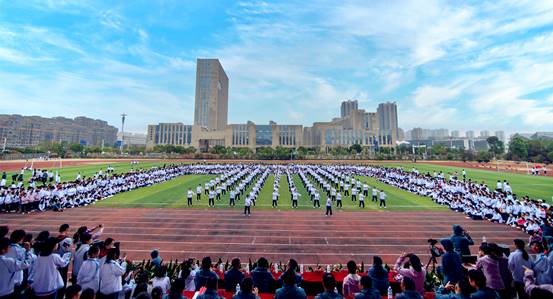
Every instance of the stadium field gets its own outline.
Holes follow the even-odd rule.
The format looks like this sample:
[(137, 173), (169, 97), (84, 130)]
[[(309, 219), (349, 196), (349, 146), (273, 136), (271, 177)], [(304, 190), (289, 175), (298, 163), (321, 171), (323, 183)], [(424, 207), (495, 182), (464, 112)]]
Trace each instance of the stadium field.
[[(164, 183), (119, 194), (95, 204), (95, 207), (132, 208), (142, 207), (155, 208), (187, 208), (186, 201), (186, 193), (189, 187), (194, 191), (196, 186), (209, 180), (214, 176), (202, 175), (186, 175)], [(422, 197), (379, 182), (374, 179), (366, 177), (360, 177), (361, 180), (386, 192), (388, 196), (386, 210), (401, 211), (444, 210), (445, 208), (434, 203), (428, 198)], [(259, 197), (253, 210), (260, 209), (273, 209), (271, 205), (274, 179), (274, 175), (269, 175), (261, 191)], [(298, 209), (314, 209), (306, 189), (304, 188), (298, 175), (291, 175), (300, 195), (298, 202)], [(278, 210), (292, 210), (288, 183), (285, 177), (281, 177), (279, 190), (280, 194)], [(385, 210), (378, 208), (377, 203), (372, 203), (370, 198), (365, 199), (365, 208), (358, 208), (358, 201), (352, 203), (351, 198), (343, 197), (343, 210), (355, 211), (370, 210)], [(227, 193), (219, 201), (215, 201), (216, 208), (225, 208), (242, 210), (244, 204), (243, 200), (237, 202), (235, 207), (229, 207), (229, 194)], [(202, 199), (198, 202), (194, 197), (193, 208), (208, 208), (207, 195), (202, 194)], [(325, 197), (321, 198), (321, 214), (324, 209)]]

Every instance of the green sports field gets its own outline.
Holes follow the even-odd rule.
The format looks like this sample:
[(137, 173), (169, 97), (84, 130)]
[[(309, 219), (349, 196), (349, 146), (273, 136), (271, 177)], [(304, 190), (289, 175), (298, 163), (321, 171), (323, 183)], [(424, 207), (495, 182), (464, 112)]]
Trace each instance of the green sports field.
[[(94, 207), (115, 207), (119, 208), (128, 207), (174, 208), (187, 208), (186, 194), (189, 187), (194, 191), (198, 184), (203, 184), (214, 176), (202, 175), (187, 175), (157, 185), (117, 195), (109, 199), (96, 203)], [(430, 199), (418, 196), (378, 182), (371, 178), (360, 178), (370, 185), (384, 190), (388, 195), (387, 210), (399, 211), (416, 210), (439, 210), (444, 208), (433, 203)], [(273, 187), (275, 176), (269, 175), (253, 208), (271, 209)], [(304, 188), (298, 175), (293, 175), (293, 180), (300, 194), (298, 202), (298, 209), (314, 209), (306, 189)], [(285, 176), (281, 176), (280, 187), (279, 210), (292, 210), (288, 183)], [(229, 207), (229, 196), (227, 192), (219, 201), (215, 201), (216, 208), (243, 209), (243, 200), (237, 202), (235, 207)], [(352, 202), (350, 198), (343, 197), (343, 210), (363, 210), (358, 207), (358, 202)], [(208, 208), (208, 201), (207, 196), (202, 194), (202, 198), (199, 202), (194, 198), (192, 208)], [(378, 208), (377, 203), (372, 203), (368, 197), (365, 201), (365, 210), (385, 210)], [(321, 198), (321, 209), (324, 209), (326, 197)]]
[[(164, 183), (120, 194), (95, 204), (94, 207), (108, 207), (121, 208), (130, 207), (167, 208), (187, 208), (186, 201), (186, 193), (189, 187), (194, 191), (198, 184), (202, 185), (215, 176), (203, 175), (186, 175)], [(527, 175), (507, 173), (476, 169), (466, 169), (468, 177), (477, 181), (485, 181), (491, 188), (495, 188), (495, 182), (499, 179), (507, 179), (511, 184), (515, 193), (519, 196), (528, 195), (532, 198), (541, 198), (551, 203), (551, 198), (553, 194), (553, 177), (536, 177)], [(422, 197), (379, 182), (375, 179), (368, 177), (358, 177), (361, 181), (385, 191), (388, 197), (386, 210), (399, 211), (441, 210), (446, 208), (434, 204), (429, 198)], [(58, 170), (63, 181), (74, 180), (79, 172), (83, 176), (92, 176), (100, 169), (104, 171), (108, 165), (114, 166), (116, 174), (130, 171), (133, 167), (129, 162), (79, 166), (64, 167)], [(413, 166), (422, 172), (444, 171), (445, 173), (456, 172), (461, 173), (462, 168), (416, 163), (402, 163), (400, 164), (385, 164), (386, 167), (402, 167), (409, 171)], [(272, 209), (271, 204), (272, 188), (275, 176), (270, 174), (253, 209)], [(280, 197), (278, 210), (291, 210), (291, 203), (288, 183), (285, 176), (282, 176), (280, 182)], [(310, 199), (298, 175), (293, 175), (293, 180), (301, 195), (299, 199), (299, 209), (313, 209)], [(352, 202), (350, 198), (343, 197), (343, 210), (362, 210), (358, 206), (358, 202)], [(143, 162), (134, 167), (147, 169), (152, 167), (170, 163), (171, 162)], [(230, 209), (228, 192), (220, 201), (216, 201), (216, 207)], [(202, 194), (202, 198), (199, 202), (194, 198), (193, 208), (207, 208), (207, 196)], [(376, 210), (385, 211), (370, 201), (370, 197), (365, 200), (365, 210)], [(235, 209), (243, 209), (243, 201), (238, 201)], [(325, 196), (321, 200), (321, 207), (325, 204)]]

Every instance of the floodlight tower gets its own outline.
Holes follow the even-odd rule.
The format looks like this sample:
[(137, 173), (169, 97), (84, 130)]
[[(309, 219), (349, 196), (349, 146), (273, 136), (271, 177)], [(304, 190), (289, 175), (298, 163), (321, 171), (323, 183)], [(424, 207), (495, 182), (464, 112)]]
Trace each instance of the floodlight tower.
[(122, 113), (124, 114), (121, 114), (122, 123), (121, 132), (122, 133), (121, 136), (120, 152), (121, 156), (123, 154), (124, 138), (124, 127), (125, 119), (127, 115), (128, 114)]

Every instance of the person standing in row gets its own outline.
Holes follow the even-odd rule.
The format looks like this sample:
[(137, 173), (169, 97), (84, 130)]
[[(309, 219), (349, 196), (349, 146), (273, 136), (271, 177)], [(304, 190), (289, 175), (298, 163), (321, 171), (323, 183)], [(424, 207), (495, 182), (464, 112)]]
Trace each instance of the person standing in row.
[(244, 216), (248, 215), (247, 216), (249, 217), (251, 214), (251, 207), (252, 201), (250, 197), (248, 195), (245, 200)]
[(274, 190), (272, 194), (272, 207), (275, 208), (278, 206), (278, 191), (276, 190)]
[(313, 206), (315, 208), (320, 208), (320, 197), (319, 193), (315, 193), (314, 195)]
[(215, 194), (216, 193), (212, 190), (209, 191), (208, 206), (210, 207), (214, 207), (215, 205), (214, 200)]
[(196, 199), (199, 201), (201, 198), (202, 189), (201, 184), (198, 184), (197, 188), (196, 189)]
[(377, 202), (378, 200), (378, 193), (379, 195), (378, 189), (374, 188), (372, 190), (372, 202)]
[(365, 195), (361, 194), (359, 196), (359, 207), (360, 207), (364, 208), (365, 206), (364, 200), (364, 196)]
[(236, 192), (233, 190), (232, 189), (229, 193), (229, 197), (230, 199), (229, 198), (230, 202), (229, 200), (229, 206), (235, 206), (235, 200)]
[(386, 208), (386, 200), (387, 196), (385, 192), (382, 190), (381, 189), (380, 196), (380, 207), (382, 207)]
[(192, 204), (193, 192), (191, 188), (189, 188), (187, 194), (187, 204), (188, 206), (192, 206)]
[(336, 197), (336, 202), (337, 200), (336, 207), (338, 208), (342, 208), (342, 200), (341, 193), (338, 193)]
[(292, 208), (297, 208), (298, 206), (298, 199), (299, 193), (295, 191), (292, 194)]
[(332, 202), (331, 198), (327, 198), (326, 205), (326, 215), (324, 216), (330, 216), (328, 215), (332, 216)]

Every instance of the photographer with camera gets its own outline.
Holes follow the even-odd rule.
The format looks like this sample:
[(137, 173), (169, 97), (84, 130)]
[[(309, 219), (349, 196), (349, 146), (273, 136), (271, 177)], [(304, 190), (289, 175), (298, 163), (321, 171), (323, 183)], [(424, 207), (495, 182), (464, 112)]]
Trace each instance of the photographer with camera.
[(454, 246), (450, 239), (441, 239), (440, 242), (446, 252), (442, 256), (441, 270), (444, 276), (444, 282), (448, 282), (454, 285), (459, 281), (463, 279), (464, 270), (461, 259), (460, 255), (454, 251)]
[(474, 241), (466, 231), (459, 225), (455, 224), (453, 227), (453, 235), (449, 238), (453, 244), (454, 250), (456, 252), (461, 256), (469, 256), (471, 255), (470, 251), (469, 246), (474, 245)]

